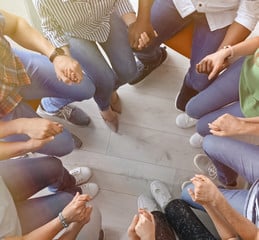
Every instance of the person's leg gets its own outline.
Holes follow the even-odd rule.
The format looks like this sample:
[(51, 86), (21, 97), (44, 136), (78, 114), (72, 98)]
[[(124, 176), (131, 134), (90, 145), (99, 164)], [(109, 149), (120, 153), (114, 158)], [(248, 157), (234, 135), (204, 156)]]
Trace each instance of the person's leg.
[(74, 195), (77, 191), (80, 192), (80, 188), (75, 186), (76, 181), (74, 177), (64, 168), (61, 161), (57, 158), (48, 156), (33, 158), (23, 158), (11, 159), (3, 161), (0, 161), (0, 174), (4, 180), (15, 202), (23, 201), (29, 198), (36, 193), (46, 187), (52, 186), (52, 190), (59, 191), (63, 191), (70, 192)]
[(201, 117), (196, 124), (196, 129), (198, 133), (202, 136), (205, 136), (210, 134), (208, 123), (211, 123), (219, 117), (226, 113), (228, 113), (234, 116), (239, 117), (244, 117), (244, 116), (241, 110), (239, 101), (234, 103), (233, 103), (217, 110), (213, 112), (207, 114)]
[(101, 44), (110, 61), (111, 64), (117, 76), (115, 85), (114, 90), (116, 90), (120, 86), (126, 83), (130, 82), (138, 77), (139, 73), (133, 53), (132, 49), (130, 47), (128, 37), (127, 27), (122, 18), (118, 16), (116, 12), (111, 15), (110, 22), (111, 27), (109, 36), (106, 42), (102, 43)]
[[(219, 189), (222, 193), (230, 205), (237, 211), (241, 214), (243, 214), (243, 212), (247, 195), (248, 194), (248, 190), (242, 189), (235, 189), (231, 190), (229, 189), (219, 188)], [(200, 210), (205, 211), (203, 207), (199, 204), (193, 201), (191, 197), (188, 192), (188, 189), (192, 189), (194, 188), (193, 184), (189, 184), (183, 189), (181, 194), (181, 198), (192, 207)]]
[[(41, 148), (36, 151), (36, 152), (48, 155), (57, 156), (63, 156), (68, 154), (72, 152), (75, 147), (75, 144), (73, 139), (71, 133), (64, 129), (63, 132), (55, 136), (54, 140), (46, 144)], [(7, 121), (20, 118), (39, 118), (39, 115), (28, 105), (22, 102), (13, 110), (13, 111), (0, 120)], [(23, 134), (17, 134), (5, 138), (6, 141), (12, 141), (10, 142), (21, 141), (26, 141), (30, 138), (27, 135)]]
[(90, 77), (92, 84), (95, 88), (94, 98), (100, 110), (103, 111), (108, 109), (110, 105), (110, 100), (114, 87), (117, 76), (106, 61), (95, 42), (90, 41), (85, 39), (71, 38), (70, 41), (70, 50), (72, 55), (81, 65), (83, 69)]
[(259, 163), (257, 160), (259, 152), (259, 148), (258, 146), (234, 139), (226, 137), (221, 137), (209, 135), (204, 138), (203, 143), (203, 148), (206, 153), (212, 161), (215, 166), (217, 170), (218, 179), (225, 185), (231, 184), (236, 182), (237, 176), (240, 175), (244, 178), (250, 183), (252, 183), (259, 178), (259, 173), (258, 171), (259, 167)]
[(209, 240), (209, 239), (213, 240), (217, 240), (216, 239), (208, 230), (198, 218), (191, 209), (189, 205), (187, 203), (180, 199), (175, 199), (168, 203), (165, 209), (165, 215), (167, 220), (171, 226), (175, 231), (179, 238), (183, 240), (190, 240), (188, 239), (196, 240), (194, 239), (200, 240), (204, 239)]
[(58, 192), (58, 193), (51, 195), (28, 199), (28, 200), (16, 203), (17, 212), (21, 225), (22, 229), (22, 233), (24, 234), (28, 233), (37, 228), (42, 226), (56, 217), (57, 217), (59, 212), (63, 210), (66, 205), (72, 200), (73, 194), (65, 192)]
[(191, 57), (190, 62), (190, 66), (185, 76), (183, 84), (179, 93), (176, 100), (176, 105), (179, 110), (185, 111), (185, 107), (188, 101), (199, 92), (204, 89), (212, 83), (212, 81), (209, 81), (207, 74), (201, 74), (197, 73), (196, 69), (196, 65), (201, 59), (217, 50), (224, 37), (228, 27), (213, 31), (211, 31), (207, 22), (206, 18), (204, 14), (197, 14), (195, 13), (192, 15), (194, 23), (194, 31), (193, 35)]
[(239, 100), (239, 82), (240, 74), (244, 58), (242, 58), (237, 61), (231, 65), (230, 65), (228, 69), (218, 76), (218, 78), (214, 81), (205, 89), (198, 93), (197, 95), (190, 99), (186, 106), (186, 112), (191, 118), (199, 119), (203, 116), (214, 111), (223, 107), (231, 103)]
[(158, 37), (155, 38), (150, 45), (150, 46), (140, 51), (136, 52), (136, 55), (141, 61), (146, 63), (154, 61), (160, 56), (161, 52), (159, 49), (160, 45), (180, 31), (192, 21), (191, 17), (182, 18), (179, 14), (172, 0), (155, 0), (152, 6), (151, 13), (151, 20), (154, 30), (158, 33)]
[[(86, 99), (90, 99), (93, 95), (95, 91), (95, 89), (88, 77), (85, 75), (83, 80), (78, 84), (69, 85), (62, 82), (57, 79), (55, 71), (53, 65), (48, 58), (39, 54), (21, 50), (19, 49), (15, 49), (15, 53), (21, 60), (24, 65), (27, 72), (31, 80), (31, 84), (21, 87), (20, 92), (23, 97), (27, 100), (44, 98), (45, 97), (53, 97), (49, 98), (42, 99), (41, 103), (44, 110), (45, 110), (49, 113), (54, 113), (56, 112), (68, 104), (75, 101), (81, 101)], [(89, 117), (82, 111), (78, 108), (79, 109), (74, 109), (73, 113), (69, 113), (66, 119), (76, 124), (83, 125), (87, 125), (89, 122)]]
[(155, 221), (155, 239), (158, 240), (176, 240), (175, 235), (173, 230), (167, 221), (165, 214), (159, 211), (153, 211), (152, 213), (154, 217)]

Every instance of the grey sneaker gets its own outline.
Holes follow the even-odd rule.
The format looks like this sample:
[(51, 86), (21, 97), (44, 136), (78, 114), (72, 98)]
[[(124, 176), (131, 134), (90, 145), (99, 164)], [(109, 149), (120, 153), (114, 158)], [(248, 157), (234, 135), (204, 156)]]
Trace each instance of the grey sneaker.
[(160, 208), (155, 200), (155, 199), (152, 198), (145, 194), (141, 194), (138, 198), (137, 203), (138, 205), (138, 209), (145, 209), (150, 212), (155, 211), (161, 211), (161, 208)]
[(201, 148), (202, 146), (203, 141), (203, 137), (198, 133), (197, 132), (195, 133), (190, 137), (189, 142), (192, 147), (197, 148)]
[(92, 175), (92, 173), (90, 169), (91, 168), (85, 167), (79, 167), (75, 168), (69, 171), (70, 174), (74, 177), (76, 181), (76, 185), (80, 185), (87, 182)]
[(173, 198), (169, 190), (166, 185), (162, 182), (158, 180), (154, 180), (156, 181), (151, 182), (150, 187), (151, 193), (153, 197), (156, 201), (160, 208), (163, 210), (170, 201), (174, 199)]
[(194, 164), (199, 171), (201, 173), (208, 177), (213, 181), (217, 179), (217, 170), (215, 166), (207, 155), (203, 154), (197, 154), (194, 158)]
[(92, 197), (92, 199), (96, 196), (99, 191), (99, 186), (95, 183), (86, 183), (79, 186), (81, 188), (82, 194), (86, 194)]
[(47, 112), (43, 107), (41, 104), (38, 107), (37, 112), (40, 116), (44, 117), (45, 116), (60, 117), (58, 118), (64, 119), (76, 125), (85, 126), (89, 125), (90, 121), (90, 117), (83, 111), (79, 108), (74, 106), (71, 106), (67, 105), (60, 109), (56, 112), (52, 113)]

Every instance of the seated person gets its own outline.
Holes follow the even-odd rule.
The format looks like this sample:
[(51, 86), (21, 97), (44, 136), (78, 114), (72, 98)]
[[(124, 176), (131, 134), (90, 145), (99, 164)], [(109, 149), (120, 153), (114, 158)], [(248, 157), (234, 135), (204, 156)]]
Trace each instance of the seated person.
[[(83, 78), (82, 70), (77, 61), (68, 56), (56, 54), (55, 47), (48, 41), (37, 31), (30, 26), (25, 20), (19, 17), (2, 10), (0, 10), (0, 44), (1, 48), (0, 63), (1, 88), (0, 101), (0, 117), (2, 121), (8, 121), (19, 118), (32, 118), (28, 126), (35, 130), (39, 121), (32, 120), (39, 117), (23, 100), (30, 100), (50, 96), (61, 97), (65, 97), (71, 101), (81, 101), (89, 98), (85, 90), (87, 83)], [(44, 145), (44, 148), (40, 148), (36, 151), (49, 155), (62, 156), (69, 153), (74, 149), (75, 145), (74, 141), (70, 133), (64, 130), (61, 125), (55, 124), (55, 131), (53, 124), (49, 124), (52, 125), (47, 131), (49, 136), (55, 136), (52, 142)], [(23, 132), (15, 131), (12, 137), (9, 137), (8, 141), (26, 141), (30, 138)], [(70, 111), (70, 118), (73, 118), (80, 113), (80, 119), (84, 119), (85, 123), (89, 122), (89, 118), (85, 115), (83, 111), (77, 108), (75, 111)], [(12, 48), (5, 35), (6, 35), (23, 47), (32, 51), (17, 49)], [(47, 59), (52, 56), (53, 64)], [(34, 53), (33, 50), (42, 54)]]
[[(77, 239), (85, 239), (98, 240), (99, 235), (101, 228), (101, 218), (99, 210), (87, 203), (98, 193), (98, 185), (91, 183), (81, 184), (89, 179), (89, 174), (73, 175), (68, 172), (63, 166), (60, 160), (54, 157), (45, 156), (36, 158), (26, 158), (22, 160), (18, 158), (0, 162), (0, 239), (9, 240), (17, 240), (21, 239), (35, 240), (37, 239), (46, 240), (52, 239), (64, 228), (68, 229), (57, 239)], [(56, 190), (54, 194), (37, 197), (31, 197), (46, 186)]]
[[(159, 181), (155, 181), (150, 184), (153, 198), (149, 198), (145, 195), (141, 195), (138, 200), (139, 206), (139, 214), (134, 217), (128, 230), (129, 239), (134, 240), (136, 239), (147, 240), (172, 240), (176, 239), (175, 232), (181, 240), (200, 239), (217, 239), (201, 222), (193, 212), (187, 203), (182, 200), (173, 198), (165, 185)], [(246, 203), (244, 206), (244, 216), (234, 210), (227, 202), (223, 195), (210, 179), (202, 175), (197, 175), (191, 180), (194, 185), (194, 190), (189, 190), (190, 195), (194, 201), (202, 205), (206, 210), (218, 231), (221, 239), (239, 239), (238, 237), (245, 239), (259, 239), (258, 220), (255, 216), (258, 215), (258, 182), (257, 180), (248, 193), (246, 190)]]
[[(235, 45), (227, 47), (207, 56), (197, 64), (197, 71), (202, 75), (207, 74), (210, 81), (214, 81), (206, 89), (202, 91), (190, 100), (186, 106), (186, 111), (189, 116), (198, 120), (196, 127), (198, 134), (203, 137), (211, 133), (208, 124), (212, 122), (220, 116), (226, 113), (239, 117), (255, 117), (259, 115), (257, 96), (257, 94), (259, 87), (257, 75), (259, 71), (258, 62), (258, 57), (259, 37), (254, 37)], [(229, 63), (234, 57), (239, 59), (229, 65)], [(241, 57), (247, 55), (247, 57)]]

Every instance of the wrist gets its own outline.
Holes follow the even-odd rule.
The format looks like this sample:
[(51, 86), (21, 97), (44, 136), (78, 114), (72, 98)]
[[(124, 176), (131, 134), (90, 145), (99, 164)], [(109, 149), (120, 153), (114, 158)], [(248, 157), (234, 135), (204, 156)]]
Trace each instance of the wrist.
[(69, 226), (69, 224), (67, 220), (63, 215), (61, 211), (58, 215), (59, 220), (61, 224), (63, 227), (64, 228), (68, 228)]
[(234, 53), (233, 48), (231, 45), (227, 45), (223, 47), (223, 50), (225, 50), (226, 55), (225, 59), (232, 59), (234, 57)]

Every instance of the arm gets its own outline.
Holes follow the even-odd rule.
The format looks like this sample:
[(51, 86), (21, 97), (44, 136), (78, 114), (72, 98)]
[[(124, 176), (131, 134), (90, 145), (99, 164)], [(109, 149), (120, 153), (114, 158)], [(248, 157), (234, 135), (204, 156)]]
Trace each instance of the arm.
[(22, 155), (28, 152), (33, 152), (35, 151), (47, 143), (53, 140), (56, 135), (63, 131), (63, 126), (59, 123), (50, 121), (50, 120), (39, 118), (20, 118), (15, 120), (5, 121), (0, 121), (0, 139), (11, 135), (18, 134), (24, 134), (29, 135), (30, 139), (26, 141), (16, 142), (6, 142), (0, 141), (0, 149), (4, 149), (4, 151), (0, 151), (0, 160), (7, 159), (17, 156)]
[(209, 125), (210, 131), (213, 135), (222, 136), (244, 135), (255, 135), (255, 136), (259, 135), (259, 117), (247, 118), (240, 118), (233, 116), (229, 114), (224, 114), (211, 123)]
[(204, 58), (197, 64), (196, 68), (199, 73), (205, 73), (209, 74), (208, 79), (212, 79), (218, 75), (220, 71), (222, 71), (227, 65), (228, 67), (228, 58), (231, 56), (237, 57), (249, 55), (253, 54), (259, 47), (259, 37), (253, 37), (237, 44), (231, 47), (225, 49), (221, 49), (214, 53), (209, 55)]
[[(151, 15), (151, 9), (153, 2), (153, 0), (139, 0), (138, 3), (138, 12), (136, 21), (129, 26), (129, 31), (128, 29), (129, 35), (129, 39), (131, 47), (135, 49), (140, 49), (144, 46), (147, 46), (150, 41), (155, 37), (157, 36), (157, 33), (155, 32), (151, 23), (151, 19), (150, 13)], [(143, 37), (140, 35), (144, 33), (145, 31), (146, 35), (146, 42), (140, 46), (139, 42)]]
[[(238, 234), (242, 239), (251, 240), (259, 240), (259, 231), (255, 225), (247, 219), (241, 215), (234, 209), (232, 208), (222, 194), (212, 182), (206, 177), (202, 175), (196, 175), (192, 180), (196, 189), (194, 192), (190, 191), (190, 193), (194, 201), (196, 201), (201, 204), (208, 209), (208, 213), (212, 214), (212, 217), (216, 222), (213, 223), (217, 226), (216, 227), (220, 228), (219, 232), (225, 235), (221, 235), (222, 239), (235, 238)], [(224, 226), (224, 221), (220, 220), (220, 218), (225, 220), (228, 224)], [(215, 216), (215, 211), (217, 212)], [(220, 215), (220, 217), (217, 216)]]
[[(86, 202), (90, 200), (90, 197), (86, 195), (81, 195), (80, 196), (78, 192), (71, 202), (63, 209), (62, 213), (68, 224), (70, 224), (67, 230), (59, 239), (62, 240), (71, 240), (75, 238), (83, 226), (90, 221), (90, 216), (92, 211), (92, 207), (86, 206)], [(6, 237), (5, 240), (34, 240), (38, 239), (45, 240), (53, 239), (63, 228), (63, 226), (60, 221), (58, 217), (57, 217), (41, 227), (36, 229), (29, 233), (21, 237)]]
[[(33, 28), (22, 18), (4, 11), (0, 9), (0, 12), (4, 17), (6, 21), (5, 22), (4, 35), (6, 35), (23, 47), (30, 50), (38, 52), (47, 56), (48, 57), (51, 55), (55, 48), (46, 38), (44, 38), (40, 32)], [(58, 78), (65, 82), (70, 84), (73, 83), (77, 83), (81, 81), (83, 76), (81, 68), (78, 62), (68, 56), (64, 55), (62, 56), (57, 56), (53, 62), (56, 73)], [(73, 71), (75, 75), (73, 79), (66, 76), (69, 71)]]

